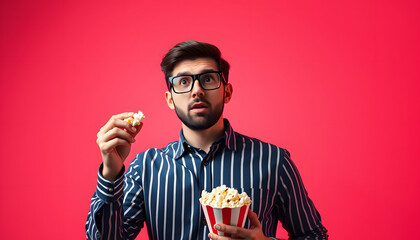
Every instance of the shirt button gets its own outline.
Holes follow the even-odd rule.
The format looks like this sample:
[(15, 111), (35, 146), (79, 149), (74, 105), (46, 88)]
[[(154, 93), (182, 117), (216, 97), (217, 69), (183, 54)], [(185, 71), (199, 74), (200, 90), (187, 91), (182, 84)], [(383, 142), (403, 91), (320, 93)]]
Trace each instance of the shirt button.
[(203, 219), (202, 222), (203, 225), (207, 225), (206, 219)]
[(111, 193), (113, 190), (113, 188), (108, 188), (108, 189)]
[(98, 239), (100, 239), (101, 236), (99, 235), (101, 235), (100, 232), (96, 232), (95, 237)]
[(206, 160), (205, 160), (202, 162), (204, 166), (206, 166), (210, 163)]

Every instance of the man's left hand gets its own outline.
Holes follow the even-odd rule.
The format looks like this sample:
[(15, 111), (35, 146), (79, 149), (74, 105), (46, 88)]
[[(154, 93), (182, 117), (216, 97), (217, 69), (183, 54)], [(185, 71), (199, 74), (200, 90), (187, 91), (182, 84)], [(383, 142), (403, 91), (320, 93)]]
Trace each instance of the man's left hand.
[(250, 228), (248, 229), (241, 228), (239, 227), (222, 224), (215, 224), (215, 229), (221, 232), (222, 232), (236, 236), (234, 238), (223, 236), (219, 236), (215, 234), (211, 233), (209, 233), (208, 237), (213, 240), (217, 240), (240, 239), (254, 239), (252, 240), (261, 239), (270, 239), (266, 237), (265, 237), (262, 231), (261, 223), (260, 223), (258, 219), (257, 214), (249, 210), (248, 215), (248, 217), (250, 221)]

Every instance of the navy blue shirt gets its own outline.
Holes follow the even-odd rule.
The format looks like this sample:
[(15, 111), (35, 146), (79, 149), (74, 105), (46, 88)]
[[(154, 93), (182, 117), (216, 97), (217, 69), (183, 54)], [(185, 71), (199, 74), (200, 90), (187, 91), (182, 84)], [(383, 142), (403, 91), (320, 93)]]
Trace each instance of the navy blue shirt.
[[(209, 232), (199, 201), (202, 190), (210, 191), (217, 186), (224, 185), (235, 188), (240, 192), (246, 192), (252, 200), (250, 209), (258, 215), (264, 234), (268, 237), (275, 237), (277, 225), (279, 220), (292, 239), (327, 239), (326, 230), (322, 224), (320, 216), (303, 185), (301, 178), (287, 151), (274, 145), (234, 132), (228, 121), (224, 119), (225, 131), (224, 137), (213, 143), (208, 153), (192, 146), (184, 138), (181, 130), (179, 141), (171, 142), (163, 149), (153, 148), (136, 155), (125, 174), (123, 169), (120, 177), (112, 183), (101, 176), (101, 168), (99, 169), (97, 187), (91, 201), (91, 205), (86, 224), (87, 239), (134, 239), (146, 223), (149, 239), (206, 239)], [(249, 219), (244, 226), (249, 228)]]

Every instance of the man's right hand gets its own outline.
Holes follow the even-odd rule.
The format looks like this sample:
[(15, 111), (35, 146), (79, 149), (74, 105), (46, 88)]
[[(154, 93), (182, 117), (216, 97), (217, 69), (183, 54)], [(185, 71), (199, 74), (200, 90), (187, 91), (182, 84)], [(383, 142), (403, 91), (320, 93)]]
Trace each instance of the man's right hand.
[(101, 128), (97, 135), (97, 143), (101, 151), (103, 162), (103, 167), (102, 174), (104, 178), (110, 181), (114, 181), (117, 177), (121, 170), (124, 162), (130, 152), (131, 147), (131, 143), (135, 142), (134, 138), (143, 126), (143, 123), (140, 123), (140, 125), (133, 127), (127, 122), (123, 120), (133, 115), (135, 113), (122, 113), (117, 115), (112, 116), (108, 122)]

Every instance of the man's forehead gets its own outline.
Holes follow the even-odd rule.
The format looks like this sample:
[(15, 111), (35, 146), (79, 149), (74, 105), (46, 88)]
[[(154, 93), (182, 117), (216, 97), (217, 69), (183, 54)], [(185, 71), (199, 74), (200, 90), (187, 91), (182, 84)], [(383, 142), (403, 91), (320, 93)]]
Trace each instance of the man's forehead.
[(184, 60), (176, 64), (172, 72), (172, 76), (180, 75), (180, 73), (183, 74), (198, 74), (202, 72), (204, 70), (211, 70), (218, 71), (218, 67), (215, 60), (211, 58), (196, 58), (198, 59), (188, 60)]

